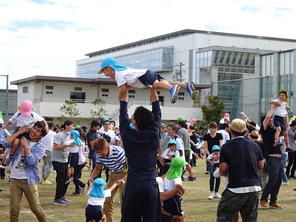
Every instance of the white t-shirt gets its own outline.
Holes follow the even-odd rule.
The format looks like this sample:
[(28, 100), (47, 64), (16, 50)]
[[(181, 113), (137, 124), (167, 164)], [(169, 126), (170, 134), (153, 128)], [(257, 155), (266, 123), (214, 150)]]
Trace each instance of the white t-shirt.
[(162, 192), (164, 192), (164, 182), (162, 178), (163, 177), (156, 177), (156, 181), (158, 184), (160, 194)]
[(54, 138), (56, 134), (54, 131), (50, 130), (49, 130), (46, 136), (41, 139), (40, 142), (43, 146), (46, 149), (44, 150), (52, 151), (54, 140)]
[[(106, 189), (108, 190), (104, 190), (104, 198), (100, 198), (94, 197), (89, 196), (88, 200), (88, 204), (94, 206), (103, 206), (105, 201), (106, 196), (107, 197), (111, 197), (111, 189)], [(89, 195), (91, 188), (88, 192), (88, 196)]]
[(27, 126), (29, 128), (33, 128), (33, 126), (36, 122), (40, 121), (44, 121), (44, 118), (37, 114), (38, 113), (32, 112), (32, 114), (28, 116), (22, 116), (18, 110), (9, 120), (12, 124), (16, 124), (17, 127)]
[(228, 132), (222, 129), (223, 130), (218, 130), (217, 132), (221, 134), (222, 134), (223, 140), (222, 140), (224, 145), (225, 142), (226, 144), (226, 141), (230, 140), (230, 136)]
[(129, 68), (129, 69), (122, 71), (116, 71), (115, 69), (115, 79), (117, 83), (118, 87), (123, 86), (121, 85), (127, 84), (133, 87), (138, 88), (146, 88), (148, 87), (143, 84), (142, 84), (140, 80), (137, 79), (147, 72), (147, 69), (139, 69)]
[(167, 159), (169, 159), (169, 156), (178, 157), (180, 157), (180, 154), (178, 150), (172, 151), (168, 148), (163, 152), (162, 157), (162, 158)]
[(216, 164), (220, 162), (220, 154), (216, 155), (213, 153), (211, 154), (207, 157), (207, 159), (212, 160), (213, 163)]
[(280, 102), (281, 104), (281, 106), (277, 107), (274, 112), (274, 115), (278, 116), (283, 117), (287, 116), (288, 113), (286, 107), (287, 103), (278, 99), (271, 100), (274, 102)]
[(101, 136), (103, 136), (103, 134), (108, 135), (111, 139), (110, 143), (113, 144), (115, 140), (116, 135), (114, 131), (113, 130), (109, 130), (106, 132), (102, 126), (98, 131)]
[[(16, 168), (16, 167), (19, 163), (21, 159), (21, 152), (20, 152), (16, 160), (15, 160), (11, 163), (10, 178), (17, 179), (27, 179), (27, 176), (24, 168)], [(36, 142), (29, 142), (30, 148), (36, 144)]]
[(172, 180), (165, 178), (164, 183), (164, 190), (165, 192), (174, 190), (176, 189), (176, 185), (178, 184), (182, 184), (182, 180), (181, 177), (177, 177), (179, 178), (171, 179)]

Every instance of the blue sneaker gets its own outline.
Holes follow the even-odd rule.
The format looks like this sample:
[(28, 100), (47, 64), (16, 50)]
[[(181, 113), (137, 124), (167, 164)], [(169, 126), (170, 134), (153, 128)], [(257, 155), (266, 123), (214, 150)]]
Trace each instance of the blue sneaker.
[(186, 89), (185, 89), (188, 94), (190, 95), (193, 100), (198, 96), (198, 91), (197, 91), (193, 82), (186, 82)]
[(178, 97), (178, 93), (180, 89), (181, 88), (177, 85), (173, 85), (171, 89), (170, 87), (169, 93), (170, 95), (170, 99), (171, 103), (175, 103), (176, 102)]

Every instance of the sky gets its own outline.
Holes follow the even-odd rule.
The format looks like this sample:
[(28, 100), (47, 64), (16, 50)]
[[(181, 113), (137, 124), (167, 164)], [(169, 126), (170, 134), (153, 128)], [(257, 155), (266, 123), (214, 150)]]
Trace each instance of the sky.
[[(291, 0), (154, 0), (17, 0), (0, 0), (0, 75), (8, 74), (10, 81), (36, 75), (66, 76), (74, 78), (76, 70), (76, 60), (83, 59), (87, 53), (155, 36), (186, 29), (194, 29), (235, 33), (296, 39), (295, 23), (296, 19), (296, 1)], [(3, 87), (4, 78), (0, 76), (0, 87)]]

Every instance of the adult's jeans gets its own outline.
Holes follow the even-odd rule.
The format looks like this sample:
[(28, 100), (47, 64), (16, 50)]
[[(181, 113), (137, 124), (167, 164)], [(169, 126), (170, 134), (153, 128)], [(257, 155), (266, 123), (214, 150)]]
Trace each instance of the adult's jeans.
[(269, 180), (264, 189), (261, 197), (261, 201), (267, 201), (268, 199), (269, 194), (270, 196), (270, 204), (272, 204), (276, 202), (277, 200), (277, 196), (279, 192), (280, 187), (282, 182), (282, 173), (281, 168), (282, 166), (281, 161), (281, 157), (267, 157), (266, 160), (266, 170), (269, 176)]
[(288, 178), (284, 170), (285, 166), (286, 161), (287, 163), (288, 157), (288, 153), (287, 155), (286, 153), (282, 155), (281, 164), (282, 177), (282, 181), (284, 182), (288, 182)]
[[(289, 151), (288, 156), (289, 161), (286, 169), (286, 174), (289, 179), (290, 176), (293, 177), (295, 176), (296, 164), (296, 151), (292, 151), (294, 152), (290, 152)], [(291, 168), (292, 166), (292, 170)], [(290, 171), (291, 169), (291, 173)]]
[(56, 172), (56, 189), (55, 200), (61, 199), (65, 196), (69, 183), (65, 184), (65, 183), (67, 180), (67, 175), (68, 163), (62, 163), (54, 161), (52, 162), (53, 166), (53, 167)]

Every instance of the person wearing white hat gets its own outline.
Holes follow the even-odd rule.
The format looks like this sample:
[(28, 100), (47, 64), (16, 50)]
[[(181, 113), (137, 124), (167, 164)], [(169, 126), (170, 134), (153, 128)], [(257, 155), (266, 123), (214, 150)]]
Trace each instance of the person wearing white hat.
[(255, 143), (244, 137), (247, 131), (245, 120), (235, 119), (231, 122), (230, 129), (233, 139), (221, 147), (219, 171), (221, 176), (229, 176), (229, 182), (227, 187), (223, 193), (221, 201), (219, 203), (217, 211), (217, 222), (231, 221), (238, 212), (243, 212), (241, 215), (243, 221), (248, 221), (253, 222), (257, 221), (258, 212), (259, 192), (261, 189), (260, 185), (259, 172), (264, 166), (262, 153), (260, 147)]

